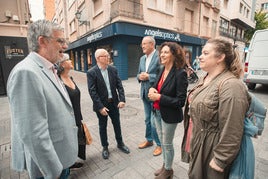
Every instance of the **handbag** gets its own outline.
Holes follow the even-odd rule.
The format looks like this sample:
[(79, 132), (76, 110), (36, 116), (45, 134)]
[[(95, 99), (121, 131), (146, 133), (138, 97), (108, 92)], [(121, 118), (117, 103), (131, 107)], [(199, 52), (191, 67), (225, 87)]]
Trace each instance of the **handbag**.
[(90, 145), (92, 142), (92, 137), (86, 124), (84, 123), (82, 123), (85, 136), (86, 141), (86, 145)]

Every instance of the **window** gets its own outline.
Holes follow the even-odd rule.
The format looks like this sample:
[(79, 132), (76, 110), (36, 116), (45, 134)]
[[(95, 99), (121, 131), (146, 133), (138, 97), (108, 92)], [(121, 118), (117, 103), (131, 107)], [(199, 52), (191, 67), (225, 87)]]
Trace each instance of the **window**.
[(173, 13), (173, 0), (166, 0), (166, 7), (165, 11), (171, 13)]
[(102, 11), (102, 0), (96, 0), (92, 1), (94, 2), (94, 14), (96, 15)]
[(244, 4), (240, 3), (240, 7), (239, 11), (242, 15), (243, 8), (243, 5)]
[(263, 10), (267, 10), (268, 8), (268, 3), (264, 3), (262, 4), (261, 5), (261, 9)]
[(147, 0), (147, 4), (148, 8), (150, 8), (157, 11), (163, 12), (168, 14), (172, 14), (173, 12), (173, 0)]
[(221, 32), (226, 33), (228, 33), (229, 23), (226, 19), (221, 18), (220, 21), (220, 28)]
[(207, 36), (209, 36), (209, 18), (205, 16), (203, 18), (203, 23), (204, 25), (203, 30), (203, 34)]
[(193, 25), (192, 27), (193, 21), (193, 11), (189, 10), (190, 9), (185, 9), (185, 17), (184, 26), (184, 30), (185, 32), (189, 32), (193, 33), (192, 31), (194, 30)]
[(71, 34), (76, 31), (75, 26), (76, 28), (76, 21), (74, 20), (72, 20), (69, 25), (70, 33)]
[(242, 30), (243, 29), (239, 28), (238, 27), (236, 37), (238, 38), (242, 38)]
[(155, 9), (157, 8), (157, 0), (148, 0), (148, 7)]
[(237, 32), (237, 28), (235, 26), (231, 25), (230, 28), (230, 34), (232, 37), (236, 37)]
[(213, 20), (212, 21), (212, 27), (211, 31), (212, 33), (212, 37), (216, 37), (217, 21)]

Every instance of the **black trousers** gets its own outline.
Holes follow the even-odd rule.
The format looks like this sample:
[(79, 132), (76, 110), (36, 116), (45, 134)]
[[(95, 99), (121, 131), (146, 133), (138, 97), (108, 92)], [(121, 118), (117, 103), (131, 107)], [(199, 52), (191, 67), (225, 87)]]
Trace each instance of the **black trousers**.
[(112, 103), (114, 102), (109, 102), (107, 106), (105, 107), (109, 109), (108, 113), (108, 116), (102, 116), (99, 112), (96, 112), (97, 116), (99, 120), (99, 132), (102, 146), (104, 147), (108, 147), (109, 143), (108, 144), (107, 127), (108, 117), (109, 116), (111, 119), (113, 126), (116, 140), (119, 145), (123, 143), (121, 131), (120, 118), (119, 109)]

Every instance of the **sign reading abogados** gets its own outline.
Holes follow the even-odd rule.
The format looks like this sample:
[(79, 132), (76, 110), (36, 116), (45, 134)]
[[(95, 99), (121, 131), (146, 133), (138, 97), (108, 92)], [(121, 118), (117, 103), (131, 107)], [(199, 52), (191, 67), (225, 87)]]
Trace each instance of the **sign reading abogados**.
[(175, 41), (181, 41), (180, 36), (180, 34), (174, 33), (165, 32), (158, 29), (158, 30), (145, 29), (144, 35), (158, 37), (164, 39), (169, 39)]
[(24, 52), (23, 49), (15, 48), (10, 48), (10, 46), (5, 46), (5, 54), (6, 58), (11, 59), (13, 57), (22, 57), (24, 56)]

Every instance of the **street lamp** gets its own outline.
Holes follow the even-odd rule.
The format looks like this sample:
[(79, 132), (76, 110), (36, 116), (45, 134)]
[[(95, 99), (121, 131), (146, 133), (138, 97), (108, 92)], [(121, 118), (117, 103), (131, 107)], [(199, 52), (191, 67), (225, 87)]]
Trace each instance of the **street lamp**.
[(77, 10), (75, 14), (75, 16), (78, 20), (80, 24), (80, 25), (85, 24), (86, 25), (90, 25), (90, 21), (83, 20), (81, 19), (82, 15), (82, 9), (81, 11)]

